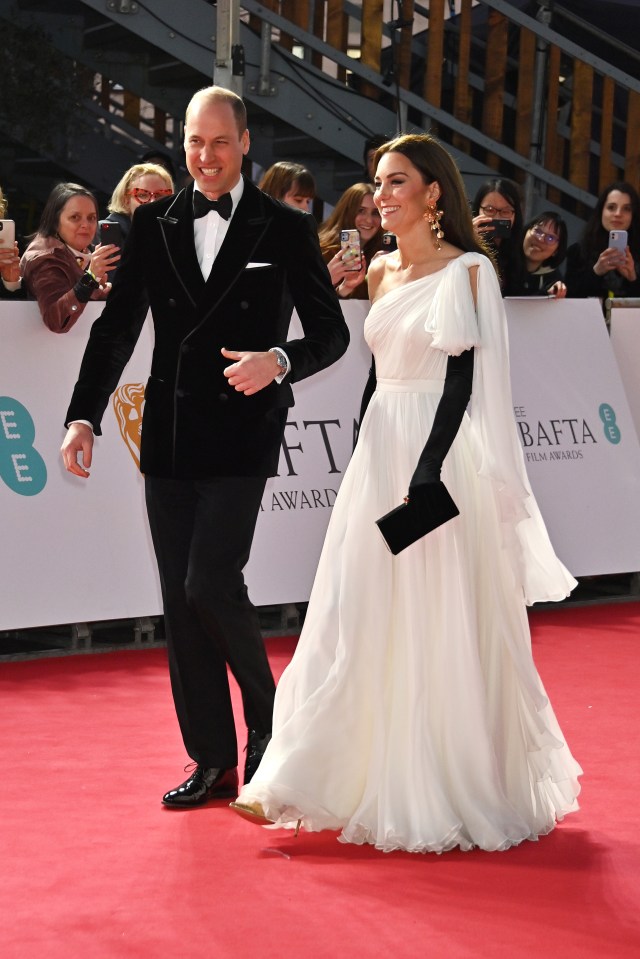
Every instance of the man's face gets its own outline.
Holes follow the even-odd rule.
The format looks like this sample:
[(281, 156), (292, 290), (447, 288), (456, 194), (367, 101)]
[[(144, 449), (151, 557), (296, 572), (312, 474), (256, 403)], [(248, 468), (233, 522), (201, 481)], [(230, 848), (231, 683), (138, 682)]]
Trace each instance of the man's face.
[(223, 102), (203, 102), (190, 108), (185, 128), (185, 148), (187, 168), (202, 192), (210, 199), (217, 199), (235, 186), (240, 177), (243, 157), (248, 153), (250, 143), (248, 130), (240, 135), (235, 117), (230, 104)]

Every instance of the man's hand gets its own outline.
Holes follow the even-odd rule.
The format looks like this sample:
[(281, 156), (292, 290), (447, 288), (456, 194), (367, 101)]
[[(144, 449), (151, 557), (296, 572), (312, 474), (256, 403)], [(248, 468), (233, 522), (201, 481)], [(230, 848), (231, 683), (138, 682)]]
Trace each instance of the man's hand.
[(281, 372), (275, 354), (271, 352), (257, 352), (235, 351), (222, 348), (221, 352), (223, 356), (236, 362), (225, 368), (224, 373), (232, 387), (248, 396), (253, 395), (270, 384)]
[[(84, 423), (72, 423), (69, 427), (64, 441), (61, 448), (61, 452), (64, 465), (67, 471), (84, 478), (89, 478), (88, 470), (91, 465), (94, 436), (92, 429)], [(79, 463), (77, 459), (78, 452), (82, 452), (82, 457), (84, 468)]]

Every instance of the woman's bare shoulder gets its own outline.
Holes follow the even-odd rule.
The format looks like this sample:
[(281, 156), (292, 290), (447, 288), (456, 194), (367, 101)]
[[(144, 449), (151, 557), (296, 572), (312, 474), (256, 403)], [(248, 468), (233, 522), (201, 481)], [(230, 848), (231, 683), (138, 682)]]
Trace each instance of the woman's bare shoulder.
[(367, 279), (369, 298), (373, 303), (382, 284), (390, 265), (390, 257), (394, 254), (379, 252), (373, 258), (369, 266), (367, 274)]

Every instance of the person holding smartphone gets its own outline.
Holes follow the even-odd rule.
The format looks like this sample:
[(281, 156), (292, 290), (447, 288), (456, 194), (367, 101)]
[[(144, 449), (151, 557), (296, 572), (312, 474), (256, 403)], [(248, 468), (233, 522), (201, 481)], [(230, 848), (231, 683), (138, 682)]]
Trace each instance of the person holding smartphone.
[(12, 298), (22, 294), (22, 287), (19, 261), (20, 257), (18, 246), (15, 236), (15, 226), (13, 221), (5, 220), (7, 209), (7, 201), (0, 186), (0, 220), (3, 228), (0, 234), (0, 298)]
[[(348, 188), (343, 194), (331, 214), (319, 227), (319, 240), (323, 258), (327, 264), (334, 287), (341, 298), (368, 299), (366, 276), (368, 266), (375, 254), (383, 249), (382, 239), (383, 235), (380, 215), (374, 204), (374, 187), (368, 183), (357, 183)], [(356, 253), (353, 242), (344, 247), (341, 242), (342, 231), (354, 229), (358, 231), (360, 254)]]
[[(637, 191), (629, 182), (617, 181), (609, 185), (601, 192), (594, 210), (586, 224), (580, 241), (572, 245), (567, 252), (566, 283), (569, 297), (598, 297), (602, 300), (610, 296), (623, 297), (640, 297), (640, 198)], [(622, 230), (627, 232), (627, 243), (621, 248), (614, 245)]]
[(64, 182), (54, 186), (45, 205), (37, 231), (19, 262), (27, 294), (37, 300), (44, 323), (54, 333), (67, 333), (82, 315), (88, 300), (105, 299), (112, 287), (108, 277), (120, 258), (119, 248), (112, 244), (94, 244), (98, 220), (98, 203), (93, 193), (79, 184)]
[(506, 178), (493, 178), (484, 182), (477, 191), (472, 203), (473, 226), (477, 237), (488, 246), (498, 267), (500, 286), (504, 296), (517, 295), (518, 278), (522, 275), (523, 261), (522, 251), (523, 233), (523, 216), (519, 188), (515, 182)]

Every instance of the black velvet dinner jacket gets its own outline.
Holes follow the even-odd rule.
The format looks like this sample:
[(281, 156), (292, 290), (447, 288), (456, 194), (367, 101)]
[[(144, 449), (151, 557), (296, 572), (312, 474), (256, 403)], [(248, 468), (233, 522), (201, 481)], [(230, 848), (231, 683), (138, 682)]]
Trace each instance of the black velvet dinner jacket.
[[(155, 335), (151, 374), (146, 387), (141, 442), (141, 471), (149, 475), (183, 478), (274, 475), (287, 411), (294, 401), (290, 384), (329, 366), (345, 352), (350, 336), (321, 254), (313, 217), (273, 200), (245, 179), (244, 190), (206, 284), (195, 251), (193, 223), (193, 185), (174, 196), (137, 208), (105, 310), (93, 325), (66, 420), (88, 419), (97, 435), (106, 406), (133, 351), (150, 306)], [(222, 371), (231, 362), (222, 356), (219, 349), (262, 351), (278, 345), (287, 351), (292, 370), (281, 385), (273, 383), (250, 398), (230, 387)], [(298, 312), (305, 335), (301, 339), (286, 341), (293, 306)]]

